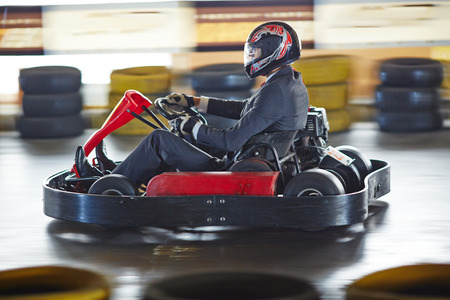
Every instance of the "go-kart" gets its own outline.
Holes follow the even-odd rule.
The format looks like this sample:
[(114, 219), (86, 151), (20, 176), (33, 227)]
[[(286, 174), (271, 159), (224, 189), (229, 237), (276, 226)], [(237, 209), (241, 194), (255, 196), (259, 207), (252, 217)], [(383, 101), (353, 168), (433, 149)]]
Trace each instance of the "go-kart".
[[(306, 228), (318, 228), (340, 226), (363, 222), (368, 216), (369, 208), (376, 200), (390, 191), (390, 165), (383, 160), (368, 159), (357, 149), (351, 146), (341, 146), (334, 148), (328, 145), (328, 123), (325, 109), (311, 107), (308, 113), (307, 124), (304, 130), (275, 133), (264, 133), (253, 136), (239, 151), (226, 154), (228, 159), (223, 169), (213, 172), (166, 172), (156, 176), (138, 190), (124, 178), (109, 172), (119, 163), (106, 157), (103, 138), (136, 117), (156, 130), (171, 130), (149, 108), (152, 102), (138, 91), (128, 90), (124, 95), (101, 128), (94, 133), (83, 146), (78, 146), (73, 167), (50, 176), (44, 183), (43, 201), (45, 214), (53, 218), (77, 222), (117, 226), (154, 226), (158, 227), (203, 226), (283, 227)], [(167, 119), (173, 120), (187, 114), (195, 117), (204, 124), (207, 120), (194, 109), (170, 105), (162, 98), (158, 98), (154, 104), (158, 112)], [(97, 172), (82, 175), (80, 164), (95, 150), (95, 156), (91, 162)], [(145, 110), (153, 121), (141, 115)]]

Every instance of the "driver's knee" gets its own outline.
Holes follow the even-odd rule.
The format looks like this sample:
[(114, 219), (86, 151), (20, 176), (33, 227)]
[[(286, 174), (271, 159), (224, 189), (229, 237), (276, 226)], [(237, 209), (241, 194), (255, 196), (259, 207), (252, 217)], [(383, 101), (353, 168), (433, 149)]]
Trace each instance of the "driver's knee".
[(157, 129), (153, 131), (146, 137), (146, 141), (147, 145), (149, 145), (153, 148), (157, 147), (157, 149), (170, 147), (175, 143), (179, 143), (180, 137), (179, 137), (175, 134), (165, 130)]
[(160, 129), (154, 129), (146, 138), (154, 141), (158, 141), (168, 139), (170, 139), (174, 137), (178, 137), (176, 135), (168, 131)]

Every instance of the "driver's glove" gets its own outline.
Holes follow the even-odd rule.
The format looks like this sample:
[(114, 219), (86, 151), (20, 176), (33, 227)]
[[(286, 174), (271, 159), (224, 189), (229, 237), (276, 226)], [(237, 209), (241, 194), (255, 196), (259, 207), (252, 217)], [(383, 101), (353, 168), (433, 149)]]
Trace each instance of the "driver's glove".
[(176, 93), (172, 93), (172, 94), (166, 96), (165, 98), (168, 104), (171, 105), (178, 105), (184, 107), (193, 107), (194, 105), (194, 97), (189, 95)]
[(193, 118), (189, 116), (182, 116), (180, 117), (169, 121), (170, 124), (175, 131), (176, 132), (182, 137), (187, 136), (191, 134), (194, 127), (197, 123), (197, 121)]

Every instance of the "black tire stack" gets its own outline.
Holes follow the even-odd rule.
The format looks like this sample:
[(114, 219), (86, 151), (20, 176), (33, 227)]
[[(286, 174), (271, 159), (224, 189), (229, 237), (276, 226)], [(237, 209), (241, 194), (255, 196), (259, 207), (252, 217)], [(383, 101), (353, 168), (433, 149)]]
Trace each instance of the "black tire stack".
[(379, 110), (377, 120), (381, 131), (390, 132), (421, 132), (441, 129), (443, 124), (443, 120), (440, 108), (440, 97), (439, 88), (443, 80), (443, 68), (441, 63), (435, 60), (424, 58), (395, 58), (383, 61), (380, 66), (379, 73), (381, 84), (377, 86), (375, 94), (376, 105)]
[(39, 67), (29, 68), (20, 70), (19, 81), (22, 92), (23, 90), (22, 103), (23, 115), (18, 117), (16, 126), (22, 138), (31, 138), (41, 139), (75, 137), (82, 134), (85, 127), (83, 118), (81, 114), (83, 104), (82, 97), (80, 93), (81, 81), (81, 73), (77, 68), (66, 66), (41, 66)]
[[(196, 95), (202, 95), (233, 100), (243, 100), (251, 96), (255, 81), (248, 78), (241, 63), (226, 63), (222, 64), (214, 64), (204, 66), (194, 69), (191, 75), (191, 83)], [(213, 126), (213, 127), (225, 129), (233, 126), (237, 120), (230, 119), (209, 114), (203, 114), (209, 125)]]
[(330, 126), (330, 132), (338, 132), (348, 130), (351, 124), (351, 120), (350, 115), (347, 109), (348, 99), (348, 79), (350, 72), (351, 57), (340, 55), (325, 55), (323, 56), (316, 56), (303, 58), (293, 63), (293, 67), (302, 74), (303, 80), (307, 88), (309, 97), (310, 105), (312, 106), (325, 108)]

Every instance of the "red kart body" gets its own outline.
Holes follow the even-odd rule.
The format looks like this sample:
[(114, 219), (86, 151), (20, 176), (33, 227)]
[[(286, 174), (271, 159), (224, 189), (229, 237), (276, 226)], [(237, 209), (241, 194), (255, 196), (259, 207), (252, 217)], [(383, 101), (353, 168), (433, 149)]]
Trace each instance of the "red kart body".
[(170, 196), (203, 195), (236, 195), (269, 196), (275, 196), (276, 192), (276, 188), (279, 172), (166, 172), (152, 178), (147, 185), (146, 196)]

